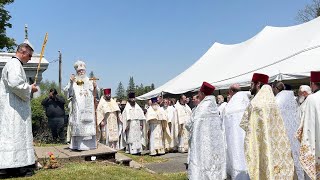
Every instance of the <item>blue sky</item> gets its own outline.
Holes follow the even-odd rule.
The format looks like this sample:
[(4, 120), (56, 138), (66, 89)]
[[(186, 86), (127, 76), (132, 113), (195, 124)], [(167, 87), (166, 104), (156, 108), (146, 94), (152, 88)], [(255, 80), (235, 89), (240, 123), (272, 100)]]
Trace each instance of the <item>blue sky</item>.
[[(45, 52), (45, 56), (48, 61), (55, 61), (58, 57), (58, 50), (62, 51), (63, 65), (63, 86), (69, 79), (70, 74), (74, 73), (73, 63), (80, 58), (87, 63), (87, 72), (93, 71), (96, 76), (100, 78), (99, 86), (105, 88), (111, 87), (114, 93), (119, 82), (123, 83), (126, 89), (129, 77), (133, 76), (136, 84), (149, 85), (153, 82), (157, 88), (179, 74), (196, 62), (215, 42), (230, 44), (238, 43), (247, 40), (263, 29), (265, 25), (278, 26), (292, 26), (300, 23), (296, 20), (298, 10), (311, 3), (311, 0), (270, 0), (266, 1), (248, 0), (239, 1), (207, 0), (125, 0), (93, 0), (89, 1), (71, 0), (36, 0), (32, 1), (17, 0), (6, 8), (10, 11), (13, 28), (7, 30), (8, 36), (16, 39), (18, 44), (24, 40), (24, 25), (28, 23), (29, 31), (29, 40), (35, 48), (36, 53), (40, 53), (45, 33), (48, 32), (49, 36)], [(43, 74), (44, 79), (58, 81), (58, 62), (50, 63), (49, 68)], [(225, 66), (212, 68), (227, 68), (227, 61)]]

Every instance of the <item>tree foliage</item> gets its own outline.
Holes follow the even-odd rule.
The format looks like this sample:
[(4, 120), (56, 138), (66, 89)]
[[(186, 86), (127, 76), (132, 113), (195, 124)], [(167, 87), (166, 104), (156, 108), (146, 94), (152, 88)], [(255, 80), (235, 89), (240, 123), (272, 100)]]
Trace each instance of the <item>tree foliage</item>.
[(149, 92), (155, 89), (155, 87), (153, 83), (152, 84), (148, 86), (144, 86), (142, 83), (139, 85), (135, 85), (134, 78), (131, 76), (130, 75), (128, 86), (126, 90), (124, 88), (122, 82), (119, 82), (118, 86), (116, 90), (116, 98), (122, 100), (127, 100), (127, 94), (124, 93), (135, 92), (136, 97), (140, 96)]
[(127, 94), (131, 92), (135, 92), (136, 89), (133, 77), (131, 76), (130, 75), (129, 82), (127, 89)]
[(119, 82), (118, 86), (116, 90), (116, 98), (122, 100), (126, 99), (125, 90), (123, 86), (122, 82)]
[(0, 3), (0, 49), (2, 52), (5, 48), (8, 51), (13, 51), (16, 46), (15, 40), (12, 38), (7, 37), (6, 32), (7, 28), (12, 28), (12, 24), (8, 22), (10, 21), (11, 16), (7, 10), (6, 11), (5, 6), (10, 4), (14, 2), (14, 0), (1, 0)]
[(89, 78), (91, 78), (95, 77), (94, 72), (92, 70), (89, 74)]
[(297, 20), (300, 22), (307, 22), (311, 20), (320, 16), (320, 0), (312, 0), (312, 3), (307, 5), (302, 9), (298, 11)]

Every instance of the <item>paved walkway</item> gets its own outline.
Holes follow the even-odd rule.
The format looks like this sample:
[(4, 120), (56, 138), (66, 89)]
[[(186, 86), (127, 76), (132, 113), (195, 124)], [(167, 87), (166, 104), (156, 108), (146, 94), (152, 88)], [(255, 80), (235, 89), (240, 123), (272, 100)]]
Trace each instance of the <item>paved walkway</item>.
[(188, 154), (186, 153), (170, 153), (160, 156), (161, 157), (169, 159), (168, 161), (160, 163), (153, 163), (145, 164), (144, 166), (149, 169), (157, 173), (171, 173), (184, 172), (186, 171), (186, 167), (185, 163), (187, 162), (187, 158)]

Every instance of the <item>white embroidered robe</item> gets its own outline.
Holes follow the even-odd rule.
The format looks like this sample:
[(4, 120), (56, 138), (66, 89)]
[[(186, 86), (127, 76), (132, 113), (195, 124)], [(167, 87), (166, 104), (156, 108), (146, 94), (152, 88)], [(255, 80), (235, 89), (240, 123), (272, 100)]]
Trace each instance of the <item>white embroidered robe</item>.
[(146, 133), (147, 135), (146, 128), (146, 118), (143, 111), (140, 106), (136, 103), (135, 102), (135, 106), (132, 106), (128, 103), (127, 103), (122, 113), (122, 121), (124, 122), (124, 126), (123, 130), (125, 135), (126, 149), (126, 153), (135, 154), (141, 153), (143, 149), (143, 147), (146, 147), (146, 142), (147, 138)]
[(300, 144), (298, 140), (295, 137), (296, 130), (297, 130), (299, 125), (298, 104), (296, 100), (295, 99), (293, 91), (283, 90), (276, 95), (276, 101), (278, 106), (280, 110), (283, 121), (286, 128), (287, 135), (290, 141), (290, 144), (293, 158), (295, 167), (295, 171), (297, 175), (299, 180), (304, 180), (304, 172), (300, 164), (299, 159), (299, 150)]
[(300, 158), (301, 165), (309, 177), (313, 180), (320, 179), (320, 91), (317, 92), (308, 96), (305, 103), (306, 103), (305, 110), (304, 114), (302, 118), (303, 123), (302, 132), (302, 137), (300, 149)]
[(33, 144), (30, 98), (31, 92), (31, 87), (28, 83), (24, 69), (20, 62), (17, 58), (12, 58), (7, 62), (2, 71), (2, 76), (0, 82), (0, 169), (13, 168), (26, 166), (34, 164), (35, 160)]
[(177, 114), (177, 119), (179, 127), (178, 128), (179, 133), (178, 134), (178, 151), (183, 153), (188, 151), (188, 132), (185, 128), (185, 124), (190, 120), (191, 114), (192, 112), (190, 108), (187, 104), (183, 105), (180, 104), (179, 101), (178, 101), (175, 106)]
[(191, 180), (217, 180), (226, 179), (226, 144), (223, 123), (219, 115), (215, 99), (215, 97), (210, 95), (205, 97), (199, 104), (193, 112), (190, 119), (187, 123), (186, 128), (188, 129), (190, 136), (189, 142), (190, 142), (188, 170), (188, 178)]
[(240, 179), (244, 180), (249, 179), (249, 174), (248, 176), (244, 152), (244, 145), (245, 131), (239, 126), (245, 110), (250, 102), (250, 92), (246, 91), (241, 91), (233, 95), (229, 102), (225, 107), (224, 112), (222, 113), (225, 126), (225, 131), (227, 143), (227, 172), (231, 177), (231, 178), (236, 180)]
[[(101, 131), (102, 137), (101, 135), (101, 140), (105, 141), (104, 143), (108, 146), (115, 149), (119, 150), (120, 148), (121, 137), (122, 131), (122, 124), (120, 116), (121, 113), (118, 105), (114, 99), (110, 99), (110, 101), (106, 101), (104, 97), (105, 96), (102, 96), (99, 102), (97, 109), (97, 124), (100, 125)], [(104, 122), (104, 125), (101, 125), (101, 122)]]
[(94, 107), (93, 87), (93, 83), (91, 82), (87, 76), (84, 80), (84, 84), (78, 86), (76, 82), (69, 83), (66, 88), (68, 91), (69, 98), (71, 98), (72, 106), (69, 118), (70, 132), (71, 138), (70, 149), (81, 150), (88, 150), (97, 148), (96, 139), (96, 127)]

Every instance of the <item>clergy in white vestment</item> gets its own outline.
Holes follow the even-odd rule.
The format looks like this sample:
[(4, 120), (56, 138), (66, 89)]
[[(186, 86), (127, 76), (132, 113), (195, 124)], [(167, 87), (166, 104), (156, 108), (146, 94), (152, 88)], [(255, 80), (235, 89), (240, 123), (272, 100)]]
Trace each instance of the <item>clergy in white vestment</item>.
[(94, 98), (93, 94), (95, 82), (89, 80), (89, 79), (86, 75), (86, 64), (82, 61), (78, 61), (73, 65), (77, 73), (76, 75), (71, 74), (70, 80), (68, 84), (65, 88), (66, 91), (68, 91), (68, 98), (72, 100), (69, 119), (71, 142), (70, 143), (70, 149), (77, 150), (88, 150), (97, 148), (96, 137), (96, 124), (95, 119)]
[(227, 104), (227, 102), (224, 102), (224, 97), (222, 95), (218, 95), (217, 98), (217, 105), (220, 117), (222, 117), (222, 112), (223, 112), (225, 107)]
[(18, 168), (16, 174), (20, 173), (19, 171), (24, 167), (35, 164), (32, 129), (31, 112), (30, 98), (32, 93), (37, 91), (37, 87), (35, 84), (29, 85), (23, 66), (25, 64), (31, 59), (33, 51), (32, 47), (26, 43), (22, 43), (17, 47), (16, 55), (9, 60), (3, 68), (0, 83), (0, 171), (2, 175), (7, 173), (5, 169)]
[(138, 154), (142, 152), (146, 147), (147, 143), (146, 144), (147, 139), (146, 120), (146, 118), (142, 109), (135, 101), (135, 93), (131, 91), (128, 95), (128, 101), (122, 113), (122, 120), (124, 124), (124, 130), (126, 146), (126, 153), (133, 154)]
[(226, 106), (223, 112), (223, 121), (225, 125), (225, 131), (227, 143), (227, 172), (231, 177), (231, 179), (238, 180), (243, 180), (250, 179), (248, 174), (247, 169), (244, 152), (244, 145), (245, 131), (239, 126), (244, 113), (246, 109), (250, 102), (250, 96), (251, 96), (249, 91), (240, 91), (232, 95), (232, 97)]
[(306, 85), (302, 85), (299, 87), (297, 101), (299, 105), (298, 112), (299, 120), (300, 124), (298, 129), (296, 133), (296, 138), (301, 142), (302, 135), (302, 131), (303, 123), (304, 123), (302, 118), (305, 111), (305, 105), (306, 105), (305, 101), (310, 94), (312, 94), (312, 92), (310, 86)]
[(168, 118), (168, 122), (167, 131), (171, 132), (170, 133), (171, 143), (166, 139), (165, 140), (165, 149), (166, 151), (170, 151), (177, 150), (178, 138), (178, 126), (176, 109), (172, 106), (169, 106), (169, 99), (167, 98), (166, 97), (163, 101), (163, 107), (161, 107), (165, 112)]
[(295, 98), (293, 91), (287, 90), (283, 90), (279, 92), (278, 92), (276, 96), (276, 101), (280, 111), (286, 130), (287, 135), (290, 141), (291, 148), (293, 159), (294, 160), (295, 172), (299, 180), (303, 180), (304, 178), (304, 172), (300, 164), (299, 159), (299, 150), (300, 144), (298, 140), (295, 137), (296, 130), (298, 129), (299, 123), (298, 108), (298, 104)]
[(246, 162), (250, 179), (293, 179), (294, 175), (294, 163), (292, 157), (292, 153), (289, 139), (287, 135), (285, 126), (278, 107), (271, 87), (267, 84), (269, 78), (266, 74), (254, 73), (252, 78), (250, 91), (254, 96), (244, 113), (240, 126), (245, 132), (245, 147), (244, 145)]
[(310, 78), (311, 83), (310, 83), (313, 94), (309, 95), (306, 100), (305, 111), (301, 121), (303, 121), (302, 134), (300, 150), (300, 158), (301, 165), (305, 171), (308, 177), (305, 178), (310, 178), (313, 180), (320, 179), (320, 71), (312, 71)]
[(102, 96), (99, 102), (97, 109), (97, 123), (100, 127), (101, 136), (100, 137), (100, 141), (101, 141), (108, 146), (115, 149), (119, 150), (120, 148), (122, 129), (122, 125), (120, 108), (115, 100), (111, 98), (111, 90), (111, 88), (104, 89), (104, 96)]
[(219, 116), (216, 102), (215, 98), (212, 94), (215, 88), (215, 87), (204, 81), (199, 93), (200, 102), (196, 108), (192, 113), (191, 119), (187, 123), (186, 127), (188, 130), (190, 135), (189, 140), (190, 145), (188, 161), (188, 179), (193, 180), (219, 180), (226, 179), (226, 145), (223, 122)]
[(150, 155), (165, 154), (165, 147), (164, 143), (167, 139), (170, 143), (171, 141), (170, 136), (170, 132), (167, 131), (167, 126), (168, 126), (166, 113), (164, 111), (157, 103), (157, 99), (156, 97), (151, 99), (152, 103), (151, 107), (149, 107), (146, 114), (146, 118), (148, 126), (149, 144)]
[(175, 106), (177, 113), (177, 119), (179, 127), (178, 128), (179, 133), (178, 134), (178, 152), (183, 153), (188, 152), (188, 132), (185, 128), (185, 125), (189, 120), (192, 112), (190, 108), (186, 103), (186, 97), (185, 95), (181, 95), (179, 101), (176, 102)]

